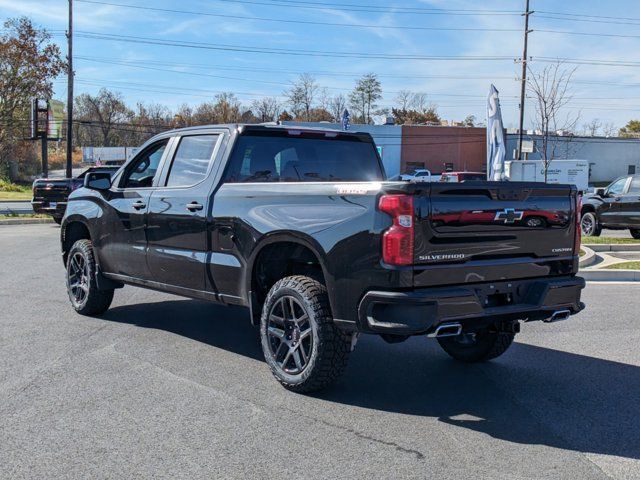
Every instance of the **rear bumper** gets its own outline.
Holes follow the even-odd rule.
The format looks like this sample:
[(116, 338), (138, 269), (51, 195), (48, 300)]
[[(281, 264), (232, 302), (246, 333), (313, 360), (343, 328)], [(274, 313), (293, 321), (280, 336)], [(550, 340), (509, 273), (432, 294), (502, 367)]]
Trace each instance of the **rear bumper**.
[(363, 332), (409, 335), (433, 332), (438, 325), (445, 322), (457, 322), (462, 324), (464, 331), (478, 329), (494, 323), (515, 320), (549, 320), (555, 312), (564, 311), (574, 314), (582, 310), (584, 305), (580, 300), (581, 291), (586, 284), (582, 277), (541, 278), (525, 280), (495, 282), (449, 287), (428, 288), (402, 292), (392, 291), (371, 291), (365, 294), (358, 307), (358, 329)]
[[(65, 212), (67, 204), (66, 200), (57, 202), (54, 200), (50, 201), (40, 200), (32, 200), (31, 203), (33, 209), (35, 213), (43, 214), (47, 214), (55, 216), (63, 216)], [(56, 207), (51, 207), (51, 202), (56, 203)]]

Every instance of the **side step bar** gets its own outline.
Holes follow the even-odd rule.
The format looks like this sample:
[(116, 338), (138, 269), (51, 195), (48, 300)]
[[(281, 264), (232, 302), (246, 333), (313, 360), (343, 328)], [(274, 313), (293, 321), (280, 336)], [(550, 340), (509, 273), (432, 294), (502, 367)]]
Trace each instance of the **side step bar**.
[(462, 325), (456, 322), (454, 323), (444, 323), (440, 325), (431, 333), (427, 334), (427, 337), (438, 338), (456, 336), (460, 335), (462, 332)]

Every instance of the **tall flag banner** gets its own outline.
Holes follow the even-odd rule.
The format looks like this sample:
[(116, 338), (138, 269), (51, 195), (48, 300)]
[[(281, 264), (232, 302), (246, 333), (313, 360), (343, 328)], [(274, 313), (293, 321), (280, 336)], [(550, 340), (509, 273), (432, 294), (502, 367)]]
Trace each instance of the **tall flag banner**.
[(345, 108), (343, 112), (341, 121), (342, 125), (342, 129), (346, 131), (350, 129), (350, 115), (347, 109)]
[(504, 170), (505, 166), (506, 150), (506, 144), (498, 91), (493, 84), (490, 87), (487, 103), (487, 179), (491, 181), (500, 181), (506, 179)]

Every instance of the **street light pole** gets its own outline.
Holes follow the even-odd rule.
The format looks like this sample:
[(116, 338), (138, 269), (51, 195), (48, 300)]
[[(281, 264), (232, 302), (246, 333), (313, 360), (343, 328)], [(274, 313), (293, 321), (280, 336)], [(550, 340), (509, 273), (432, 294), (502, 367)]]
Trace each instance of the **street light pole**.
[(522, 60), (522, 73), (521, 84), (520, 107), (518, 150), (518, 160), (522, 160), (523, 129), (526, 86), (527, 60), (527, 52), (529, 28), (529, 17), (532, 12), (529, 9), (529, 0), (526, 0), (526, 7), (524, 15), (525, 17), (524, 40), (524, 44)]
[(72, 164), (73, 142), (73, 83), (74, 79), (73, 64), (73, 0), (68, 0), (68, 5), (69, 9), (68, 16), (68, 30), (67, 34), (68, 44), (68, 60), (67, 81), (68, 85), (67, 92), (67, 140), (66, 163), (66, 178), (72, 178)]

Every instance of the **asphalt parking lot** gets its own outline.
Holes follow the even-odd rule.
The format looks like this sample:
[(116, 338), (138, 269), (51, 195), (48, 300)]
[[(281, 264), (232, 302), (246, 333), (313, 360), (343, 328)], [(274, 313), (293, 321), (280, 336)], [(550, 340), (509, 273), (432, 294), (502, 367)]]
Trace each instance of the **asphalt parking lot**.
[(549, 325), (538, 323), (524, 325), (515, 345), (500, 359), (483, 365), (463, 365), (450, 360), (431, 339), (417, 338), (392, 346), (375, 337), (361, 337), (345, 377), (334, 388), (311, 397), (284, 391), (270, 375), (246, 312), (130, 287), (117, 291), (112, 309), (100, 319), (75, 315), (68, 303), (58, 245), (59, 228), (54, 225), (0, 226), (0, 478), (493, 478), (565, 478), (569, 479), (640, 478), (640, 284), (589, 284), (583, 297), (589, 309), (569, 321)]

